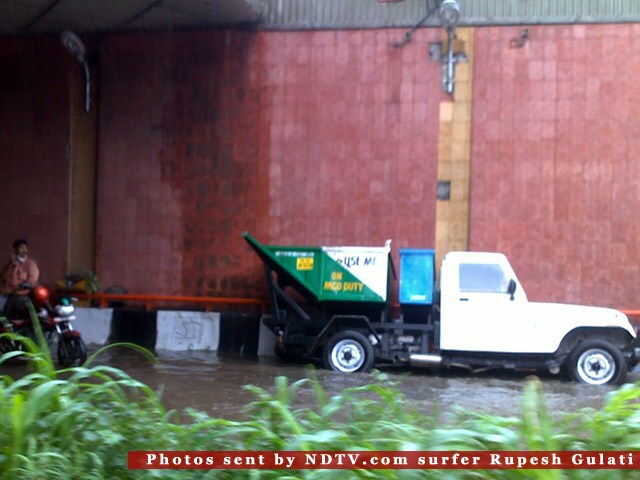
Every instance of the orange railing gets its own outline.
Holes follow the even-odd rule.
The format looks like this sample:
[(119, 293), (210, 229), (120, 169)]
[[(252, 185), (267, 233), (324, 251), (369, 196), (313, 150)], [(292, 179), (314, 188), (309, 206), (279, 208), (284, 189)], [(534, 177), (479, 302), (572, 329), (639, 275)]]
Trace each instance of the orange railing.
[[(87, 300), (94, 300), (98, 302), (99, 307), (104, 308), (112, 301), (130, 301), (136, 303), (142, 303), (148, 311), (155, 305), (159, 303), (182, 304), (194, 304), (204, 306), (205, 311), (211, 311), (214, 306), (249, 306), (258, 307), (265, 311), (268, 307), (268, 303), (266, 299), (223, 297), (176, 296), (166, 295), (122, 294), (101, 293), (91, 294), (73, 292), (72, 295), (78, 299)], [(631, 317), (640, 317), (640, 309), (621, 309), (620, 311)], [(392, 304), (399, 307), (400, 305)]]
[(118, 301), (126, 301), (144, 304), (145, 309), (149, 310), (159, 303), (182, 304), (195, 304), (204, 306), (205, 311), (211, 311), (214, 306), (236, 305), (237, 306), (250, 306), (259, 307), (264, 311), (267, 305), (265, 300), (244, 298), (222, 297), (175, 296), (169, 295), (120, 294), (101, 293), (91, 294), (73, 292), (72, 295), (77, 298), (83, 300), (96, 300), (101, 308), (107, 307), (109, 302)]
[(629, 320), (632, 325), (637, 332), (640, 332), (640, 310), (634, 309), (623, 309), (619, 310), (626, 314), (629, 318)]

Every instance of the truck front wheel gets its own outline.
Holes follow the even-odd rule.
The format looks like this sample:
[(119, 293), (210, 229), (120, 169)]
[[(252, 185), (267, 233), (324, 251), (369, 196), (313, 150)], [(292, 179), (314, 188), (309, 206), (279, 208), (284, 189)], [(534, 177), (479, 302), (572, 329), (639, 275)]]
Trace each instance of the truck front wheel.
[(367, 338), (359, 332), (353, 331), (343, 331), (333, 336), (324, 348), (324, 363), (327, 369), (346, 373), (350, 373), (358, 371), (369, 372), (373, 366), (374, 362), (374, 354), (373, 347)]
[(577, 345), (575, 349), (571, 352), (567, 361), (567, 365), (570, 376), (576, 381), (593, 385), (618, 384), (622, 382), (626, 376), (627, 370), (627, 365), (622, 353), (616, 346), (609, 342), (604, 340), (587, 340)]

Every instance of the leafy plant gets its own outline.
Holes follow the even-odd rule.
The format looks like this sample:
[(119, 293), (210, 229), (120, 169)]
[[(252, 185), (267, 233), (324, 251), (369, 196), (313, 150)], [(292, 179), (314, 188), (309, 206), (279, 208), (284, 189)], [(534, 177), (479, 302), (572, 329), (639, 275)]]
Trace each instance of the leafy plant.
[(73, 272), (68, 274), (62, 279), (56, 282), (56, 286), (60, 289), (64, 290), (68, 289), (73, 290), (80, 290), (90, 294), (95, 293), (102, 289), (102, 285), (96, 273), (90, 269), (86, 268), (78, 272)]
[[(6, 375), (0, 377), (0, 480), (54, 478), (77, 479), (278, 479), (282, 478), (323, 480), (337, 477), (333, 470), (286, 471), (282, 470), (127, 470), (127, 452), (133, 450), (421, 450), (594, 450), (637, 449), (640, 445), (640, 385), (627, 385), (609, 395), (601, 409), (585, 409), (572, 414), (552, 417), (545, 403), (541, 382), (531, 378), (525, 385), (523, 412), (520, 417), (506, 417), (458, 409), (442, 419), (424, 416), (413, 409), (393, 383), (379, 373), (371, 385), (346, 389), (330, 397), (310, 370), (307, 378), (292, 383), (285, 377), (276, 377), (273, 389), (246, 386), (256, 399), (244, 409), (244, 421), (232, 421), (213, 417), (190, 408), (181, 413), (165, 410), (157, 393), (119, 369), (101, 365), (91, 366), (108, 346), (92, 355), (84, 366), (56, 371), (47, 349), (28, 339), (19, 339), (26, 345), (24, 354), (31, 362), (33, 371), (15, 380)], [(637, 472), (618, 470), (426, 470), (340, 470), (340, 478), (369, 479), (556, 479), (583, 480), (636, 478)], [(0, 357), (0, 364), (16, 355), (10, 353)], [(150, 353), (131, 345), (149, 357)]]

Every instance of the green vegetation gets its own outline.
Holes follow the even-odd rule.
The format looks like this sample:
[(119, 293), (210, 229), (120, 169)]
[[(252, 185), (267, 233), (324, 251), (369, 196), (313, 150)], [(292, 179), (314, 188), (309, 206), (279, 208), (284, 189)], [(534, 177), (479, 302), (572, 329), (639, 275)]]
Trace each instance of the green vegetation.
[[(329, 397), (310, 371), (309, 378), (292, 383), (283, 377), (277, 378), (271, 391), (252, 386), (247, 387), (257, 399), (246, 407), (245, 420), (239, 421), (212, 418), (205, 413), (187, 409), (179, 413), (165, 410), (156, 392), (118, 369), (100, 365), (89, 367), (95, 355), (82, 367), (56, 371), (46, 351), (24, 340), (35, 371), (15, 380), (6, 375), (0, 378), (0, 480), (54, 479), (207, 479), (211, 478), (282, 479), (384, 478), (393, 479), (605, 479), (640, 478), (639, 472), (631, 470), (343, 470), (338, 472), (329, 470), (284, 471), (280, 470), (127, 470), (127, 451), (132, 450), (449, 450), (632, 450), (640, 448), (640, 385), (627, 385), (607, 396), (601, 409), (585, 409), (573, 414), (552, 417), (546, 408), (540, 383), (533, 378), (525, 384), (523, 412), (520, 419), (459, 410), (441, 419), (429, 418), (415, 411), (394, 386), (380, 375), (375, 384), (345, 390)], [(0, 363), (14, 357), (12, 353), (0, 357)]]

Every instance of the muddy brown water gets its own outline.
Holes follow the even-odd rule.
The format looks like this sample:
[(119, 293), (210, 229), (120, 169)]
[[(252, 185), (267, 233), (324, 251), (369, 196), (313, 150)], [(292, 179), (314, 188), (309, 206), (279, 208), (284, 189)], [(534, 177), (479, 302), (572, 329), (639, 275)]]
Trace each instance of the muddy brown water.
[[(273, 392), (275, 377), (286, 376), (292, 381), (309, 377), (308, 367), (303, 364), (286, 363), (271, 357), (249, 358), (214, 352), (181, 352), (157, 351), (158, 363), (151, 363), (136, 352), (118, 350), (102, 354), (95, 363), (110, 365), (124, 370), (133, 377), (162, 392), (163, 403), (166, 407), (179, 410), (191, 407), (221, 418), (240, 419), (243, 407), (256, 398), (244, 388), (249, 383)], [(443, 370), (387, 368), (381, 370), (388, 380), (392, 381), (410, 403), (424, 413), (446, 413), (456, 405), (466, 408), (504, 416), (517, 415), (522, 411), (523, 393), (529, 374), (515, 372), (495, 371), (476, 374), (452, 370)], [(600, 407), (606, 395), (617, 388), (608, 386), (597, 387), (571, 382), (562, 377), (541, 376), (546, 402), (551, 412), (570, 412), (585, 407)], [(315, 375), (328, 393), (335, 394), (346, 388), (370, 384), (379, 381), (374, 373), (340, 374), (316, 366)], [(23, 367), (1, 365), (0, 374), (20, 375)], [(313, 397), (310, 390), (301, 392), (299, 402), (313, 404)], [(628, 382), (640, 381), (640, 371), (629, 372)]]

